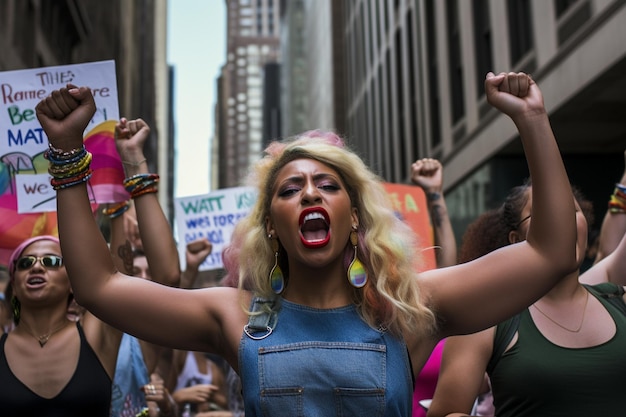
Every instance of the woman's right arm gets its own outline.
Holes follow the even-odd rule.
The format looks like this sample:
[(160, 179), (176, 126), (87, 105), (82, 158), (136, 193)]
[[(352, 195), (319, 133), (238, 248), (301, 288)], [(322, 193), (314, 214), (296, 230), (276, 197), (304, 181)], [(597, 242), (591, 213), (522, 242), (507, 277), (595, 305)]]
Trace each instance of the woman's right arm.
[(445, 341), (440, 371), (435, 392), (426, 417), (448, 417), (469, 415), (478, 396), (482, 390), (486, 368), (492, 352), (495, 327), (480, 332), (468, 335), (448, 337)]
[[(111, 325), (144, 340), (170, 347), (211, 352), (221, 354), (233, 365), (237, 365), (237, 346), (246, 317), (241, 308), (237, 291), (231, 288), (218, 288), (190, 291), (168, 287), (145, 280), (129, 277), (117, 271), (112, 261), (108, 247), (93, 216), (85, 182), (57, 190), (57, 209), (59, 233), (64, 260), (77, 302)], [(83, 133), (95, 111), (95, 103), (89, 88), (70, 86), (53, 92), (36, 106), (37, 116), (55, 152), (60, 155), (83, 147)]]

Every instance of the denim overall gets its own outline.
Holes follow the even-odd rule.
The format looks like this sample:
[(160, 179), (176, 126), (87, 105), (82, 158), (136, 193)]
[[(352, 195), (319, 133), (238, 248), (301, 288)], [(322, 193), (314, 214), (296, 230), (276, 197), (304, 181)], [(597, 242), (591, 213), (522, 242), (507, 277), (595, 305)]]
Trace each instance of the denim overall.
[(239, 352), (240, 375), (242, 381), (246, 417), (351, 416), (359, 417), (396, 416), (409, 417), (411, 413), (413, 384), (407, 350), (403, 341), (387, 333), (372, 328), (361, 319), (354, 305), (338, 308), (320, 310), (281, 300), (274, 307), (275, 315), (266, 314), (252, 317), (242, 337)]
[(145, 395), (141, 388), (150, 381), (140, 344), (138, 339), (128, 334), (123, 334), (118, 352), (118, 355), (112, 388), (111, 417), (125, 416), (126, 415), (133, 416), (140, 412), (146, 405)]

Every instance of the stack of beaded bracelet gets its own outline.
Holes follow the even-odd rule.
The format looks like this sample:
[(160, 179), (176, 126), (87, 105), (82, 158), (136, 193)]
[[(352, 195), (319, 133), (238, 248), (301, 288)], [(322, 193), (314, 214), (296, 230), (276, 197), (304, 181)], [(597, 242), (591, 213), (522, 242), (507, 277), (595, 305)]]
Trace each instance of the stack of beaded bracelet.
[(626, 186), (618, 183), (615, 188), (613, 193), (609, 201), (608, 206), (611, 213), (626, 213)]
[(85, 182), (89, 180), (93, 172), (90, 167), (92, 159), (92, 154), (86, 150), (84, 146), (69, 151), (65, 151), (55, 148), (49, 144), (49, 149), (44, 153), (44, 157), (49, 161), (49, 166), (48, 170), (52, 178), (50, 182), (54, 190), (66, 188)]
[(144, 194), (151, 193), (156, 193), (158, 190), (159, 174), (149, 174), (138, 174), (128, 178), (124, 179), (124, 186), (131, 196), (131, 198), (135, 198)]
[(102, 210), (103, 215), (104, 215), (108, 216), (111, 220), (121, 215), (129, 209), (130, 207), (129, 201), (124, 201), (110, 206)]

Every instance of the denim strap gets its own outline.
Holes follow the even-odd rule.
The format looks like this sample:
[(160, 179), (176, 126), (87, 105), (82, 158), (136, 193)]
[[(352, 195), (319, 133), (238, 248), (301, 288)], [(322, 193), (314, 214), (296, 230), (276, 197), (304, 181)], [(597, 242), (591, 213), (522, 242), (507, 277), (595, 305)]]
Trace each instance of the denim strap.
[(251, 312), (248, 322), (244, 328), (244, 331), (249, 338), (257, 340), (265, 338), (271, 334), (276, 325), (277, 319), (277, 299), (267, 299), (259, 297), (254, 297), (252, 301)]

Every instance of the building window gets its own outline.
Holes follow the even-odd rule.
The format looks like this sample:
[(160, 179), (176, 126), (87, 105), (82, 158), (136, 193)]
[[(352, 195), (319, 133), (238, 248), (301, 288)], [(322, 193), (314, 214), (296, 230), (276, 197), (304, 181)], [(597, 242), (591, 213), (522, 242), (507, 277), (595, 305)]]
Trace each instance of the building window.
[(473, 7), (473, 13), (475, 37), (476, 75), (477, 96), (480, 98), (484, 95), (484, 84), (485, 76), (488, 72), (493, 70), (492, 35), (492, 30), (490, 21), (489, 4), (487, 0), (474, 0), (472, 5)]
[(373, 64), (376, 51), (375, 45), (376, 45), (375, 35), (376, 35), (374, 28), (374, 20), (378, 18), (375, 16), (373, 11), (373, 7), (370, 1), (368, 1), (366, 6), (367, 10), (368, 20), (369, 45), (370, 59), (368, 65), (370, 66)]
[(435, 18), (434, 1), (426, 1), (426, 14), (425, 18), (426, 24), (428, 76), (428, 100), (429, 104), (428, 108), (430, 117), (430, 145), (434, 148), (441, 144), (440, 104), (438, 83), (439, 85), (439, 73), (437, 56), (436, 39)]
[(412, 153), (410, 159), (412, 161), (418, 158), (417, 146), (418, 128), (418, 102), (419, 98), (416, 88), (416, 84), (417, 72), (415, 68), (416, 53), (414, 43), (414, 29), (413, 14), (410, 10), (406, 17), (407, 37), (407, 55), (408, 65), (409, 95), (410, 111), (409, 122), (410, 128), (408, 140), (413, 144), (409, 147)]
[[(47, 40), (52, 49), (58, 53), (59, 61), (66, 62), (70, 61), (73, 49), (80, 41), (78, 29), (66, 2), (50, 2), (46, 1), (41, 3), (42, 10), (40, 15), (42, 31), (47, 34)], [(16, 28), (31, 27), (25, 24), (25, 26), (15, 25)], [(23, 2), (28, 4), (28, 8), (31, 9), (30, 2)], [(33, 13), (30, 12), (27, 14), (32, 17)], [(30, 60), (25, 62), (31, 62)]]
[(511, 63), (514, 65), (518, 64), (525, 54), (531, 50), (532, 46), (532, 34), (530, 14), (530, 0), (507, 0), (508, 10), (509, 33), (511, 56)]
[(376, 36), (378, 44), (378, 49), (380, 50), (382, 49), (382, 45), (383, 35), (381, 27), (381, 21), (380, 0), (374, 0), (375, 2), (375, 17), (374, 15), (376, 22)]
[(458, 13), (457, 0), (448, 0), (446, 3), (446, 16), (448, 32), (448, 43), (449, 65), (450, 71), (449, 75), (450, 79), (452, 122), (457, 123), (464, 115), (465, 110), (464, 105), (463, 76), (463, 63), (461, 53), (461, 42), (460, 25)]
[[(395, 52), (396, 58), (395, 62), (396, 68), (396, 91), (397, 113), (398, 117), (397, 121), (398, 125), (398, 137), (399, 151), (396, 155), (401, 159), (395, 162), (394, 166), (404, 166), (404, 158), (408, 157), (407, 150), (407, 141), (405, 128), (406, 116), (406, 112), (404, 104), (404, 99), (406, 92), (405, 76), (403, 76), (402, 43), (402, 32), (397, 29), (395, 36)], [(396, 178), (390, 178), (395, 181), (398, 179)], [(396, 173), (394, 170), (394, 177)]]
[(578, 2), (578, 0), (556, 0), (554, 1), (556, 16), (558, 18), (562, 16), (562, 15), (570, 9), (570, 7)]

